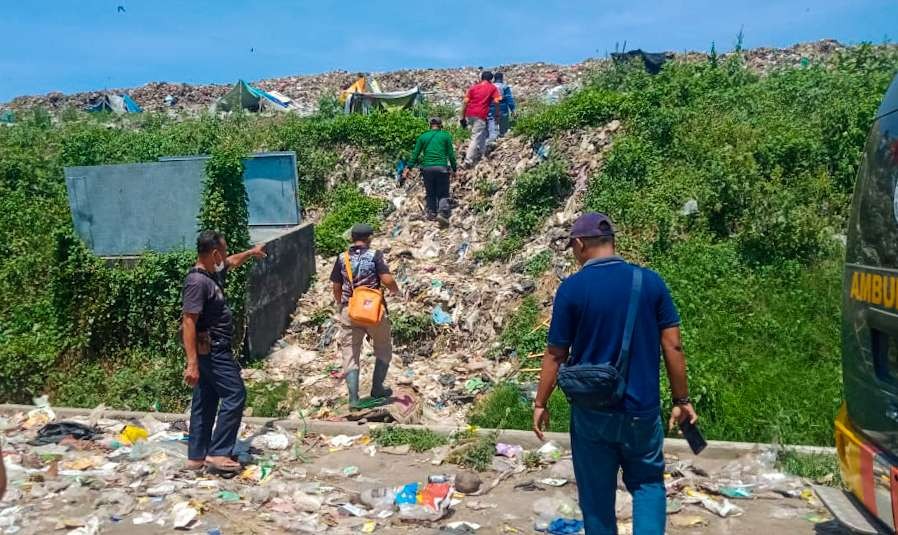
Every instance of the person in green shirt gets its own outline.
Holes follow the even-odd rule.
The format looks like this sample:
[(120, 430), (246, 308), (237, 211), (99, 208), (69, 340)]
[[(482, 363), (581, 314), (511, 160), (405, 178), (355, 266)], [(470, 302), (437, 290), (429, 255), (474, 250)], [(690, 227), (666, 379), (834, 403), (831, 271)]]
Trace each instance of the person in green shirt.
[(438, 220), (442, 226), (448, 226), (451, 215), (451, 210), (449, 198), (450, 192), (449, 182), (451, 173), (455, 173), (457, 166), (456, 157), (451, 134), (442, 128), (442, 119), (434, 116), (430, 121), (430, 130), (421, 134), (417, 139), (410, 162), (410, 166), (417, 166), (419, 158), (426, 195), (426, 215), (428, 220)]

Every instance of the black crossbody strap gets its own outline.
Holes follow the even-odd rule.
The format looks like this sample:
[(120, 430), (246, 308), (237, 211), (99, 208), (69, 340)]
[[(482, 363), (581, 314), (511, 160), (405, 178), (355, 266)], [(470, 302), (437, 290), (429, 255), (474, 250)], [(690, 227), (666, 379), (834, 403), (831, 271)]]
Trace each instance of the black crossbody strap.
[(633, 275), (632, 286), (621, 348), (617, 363), (615, 367), (619, 370), (620, 376), (626, 380), (628, 372), (630, 352), (630, 348), (635, 321), (641, 295), (642, 285), (642, 269), (638, 266), (634, 266)]
[(198, 273), (208, 278), (213, 281), (220, 290), (224, 293), (224, 289), (221, 283), (218, 279), (208, 272), (202, 269), (196, 267), (192, 267), (187, 273)]

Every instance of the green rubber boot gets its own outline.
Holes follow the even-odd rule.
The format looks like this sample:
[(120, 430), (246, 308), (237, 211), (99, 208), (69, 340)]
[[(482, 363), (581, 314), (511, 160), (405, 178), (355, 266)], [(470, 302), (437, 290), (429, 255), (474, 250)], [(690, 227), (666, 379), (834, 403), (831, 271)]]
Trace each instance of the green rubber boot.
[(392, 396), (392, 389), (384, 387), (384, 382), (390, 365), (380, 360), (376, 360), (373, 375), (371, 394), (372, 398), (386, 398)]
[(349, 405), (353, 408), (357, 407), (359, 403), (359, 370), (355, 369), (346, 373), (345, 378), (349, 395)]

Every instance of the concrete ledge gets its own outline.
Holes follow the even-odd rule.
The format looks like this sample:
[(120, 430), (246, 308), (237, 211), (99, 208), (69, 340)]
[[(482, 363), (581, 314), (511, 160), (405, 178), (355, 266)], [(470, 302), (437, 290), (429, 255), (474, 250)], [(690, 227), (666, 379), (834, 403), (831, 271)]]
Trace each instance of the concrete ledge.
[[(699, 457), (694, 456), (689, 449), (687, 442), (683, 439), (665, 438), (665, 452), (686, 459), (696, 458), (721, 460), (725, 461), (735, 459), (743, 455), (770, 447), (770, 444), (741, 442), (715, 441), (708, 441), (708, 446)], [(361, 424), (354, 422), (335, 422), (316, 420), (303, 420), (256, 417), (246, 417), (242, 420), (251, 425), (275, 425), (292, 430), (305, 428), (307, 432), (326, 435), (336, 435), (340, 434), (353, 435), (367, 433), (370, 426), (384, 424)], [(187, 414), (127, 411), (109, 409), (103, 412), (104, 417), (114, 419), (137, 419), (149, 415), (163, 422), (169, 422), (186, 419)], [(501, 430), (500, 441), (517, 444), (529, 449), (537, 448), (542, 444), (531, 431), (513, 430)], [(782, 447), (801, 453), (835, 455), (835, 448), (829, 447), (795, 445)], [(61, 418), (88, 415), (92, 409), (53, 407), (54, 412)], [(0, 414), (10, 414), (30, 411), (36, 407), (30, 405), (0, 404)], [(563, 448), (570, 449), (570, 436), (566, 433), (545, 433), (546, 439), (554, 441)], [(426, 428), (443, 435), (449, 435), (460, 428), (449, 426), (431, 426), (410, 425), (402, 427), (421, 429)], [(494, 430), (480, 428), (479, 433), (487, 433)]]

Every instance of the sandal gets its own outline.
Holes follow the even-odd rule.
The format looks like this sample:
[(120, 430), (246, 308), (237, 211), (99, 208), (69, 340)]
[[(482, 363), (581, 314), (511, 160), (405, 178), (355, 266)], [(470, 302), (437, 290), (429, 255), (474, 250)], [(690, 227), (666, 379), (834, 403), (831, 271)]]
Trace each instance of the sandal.
[[(205, 470), (206, 466), (205, 461), (192, 461), (188, 460), (182, 468), (182, 470), (189, 472), (201, 472)], [(192, 463), (198, 463), (196, 464), (190, 464)]]

